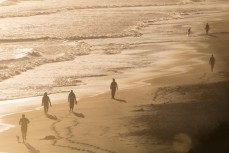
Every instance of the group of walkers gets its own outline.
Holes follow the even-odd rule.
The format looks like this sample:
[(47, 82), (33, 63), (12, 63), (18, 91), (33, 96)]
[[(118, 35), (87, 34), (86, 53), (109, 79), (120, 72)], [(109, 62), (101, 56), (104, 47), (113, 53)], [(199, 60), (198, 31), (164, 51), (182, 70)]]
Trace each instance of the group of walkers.
[[(51, 108), (52, 106), (49, 96), (48, 97), (47, 92), (45, 92), (42, 99), (42, 106), (44, 106), (44, 113), (47, 114), (49, 109), (49, 105)], [(68, 99), (70, 109), (69, 112), (73, 112), (74, 104), (77, 104), (77, 102), (75, 94), (72, 89), (69, 94)]]
[[(206, 34), (208, 35), (210, 28), (209, 24), (207, 23), (205, 27)], [(191, 33), (191, 26), (188, 30), (188, 37)]]
[[(31, 122), (24, 116), (26, 115), (22, 114), (22, 118), (19, 121), (19, 125), (21, 125), (21, 130), (23, 143), (26, 139), (27, 131), (28, 124)], [(52, 105), (49, 97), (47, 93), (48, 92), (45, 92), (42, 98), (42, 106), (44, 106), (44, 113), (47, 114), (50, 106), (51, 108), (52, 106)], [(71, 90), (68, 96), (69, 107), (69, 109), (70, 107), (69, 112), (73, 112), (74, 106), (74, 105), (78, 103), (77, 102), (75, 93)], [(111, 98), (114, 99), (115, 99), (115, 94), (117, 89), (118, 91), (118, 86), (116, 81), (115, 80), (114, 78), (113, 81), (112, 81), (110, 86), (111, 94)]]
[[(30, 122), (25, 116), (24, 113), (19, 121), (19, 125), (21, 125), (21, 128), (23, 143), (26, 139), (27, 131), (27, 127)], [(52, 107), (52, 105), (49, 97), (47, 93), (48, 92), (45, 92), (42, 98), (42, 106), (44, 106), (44, 113), (47, 114), (49, 109), (49, 106)], [(71, 90), (68, 96), (69, 108), (69, 112), (73, 112), (74, 106), (77, 102), (75, 93)], [(114, 78), (110, 85), (111, 94), (111, 98), (114, 99), (115, 99), (116, 90), (118, 90), (118, 85)], [(211, 71), (213, 72), (214, 67), (215, 63), (215, 59), (212, 53), (212, 56), (210, 58), (209, 63), (211, 66)], [(208, 23), (207, 23), (205, 27), (206, 33), (207, 34), (209, 33), (210, 27)], [(189, 28), (188, 31), (188, 37), (191, 33), (191, 28)]]
[[(209, 63), (211, 67), (211, 71), (213, 72), (214, 66), (216, 61), (212, 53), (212, 56), (210, 58)], [(210, 27), (208, 23), (207, 23), (205, 27), (206, 34), (208, 35), (209, 33)], [(191, 33), (191, 26), (188, 30), (188, 37)]]

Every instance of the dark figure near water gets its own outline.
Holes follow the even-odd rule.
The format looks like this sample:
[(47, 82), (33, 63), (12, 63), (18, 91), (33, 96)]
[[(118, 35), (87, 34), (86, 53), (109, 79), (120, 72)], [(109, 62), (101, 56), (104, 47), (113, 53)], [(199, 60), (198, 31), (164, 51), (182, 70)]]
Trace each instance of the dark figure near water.
[(191, 33), (191, 26), (188, 30), (188, 37)]
[(209, 33), (210, 27), (208, 23), (207, 23), (205, 27), (206, 33), (207, 35)]
[(49, 104), (50, 106), (51, 107), (52, 107), (50, 99), (48, 95), (47, 96), (47, 92), (45, 92), (43, 97), (42, 100), (42, 106), (44, 106), (44, 113), (47, 114), (49, 109)]
[(110, 86), (111, 92), (111, 98), (114, 99), (115, 99), (116, 88), (118, 91), (118, 86), (116, 82), (115, 83), (115, 79), (112, 80), (114, 81), (112, 81)]
[(21, 129), (23, 142), (24, 144), (25, 139), (26, 141), (27, 131), (27, 127), (30, 122), (25, 116), (26, 115), (22, 114), (22, 117), (19, 121), (19, 125), (21, 125)]
[(209, 63), (211, 66), (211, 71), (213, 72), (214, 67), (215, 63), (215, 59), (212, 53), (212, 56), (210, 58)]
[(77, 104), (77, 102), (75, 94), (72, 89), (70, 93), (69, 92), (68, 100), (70, 108), (69, 112), (73, 112), (74, 106), (74, 104)]

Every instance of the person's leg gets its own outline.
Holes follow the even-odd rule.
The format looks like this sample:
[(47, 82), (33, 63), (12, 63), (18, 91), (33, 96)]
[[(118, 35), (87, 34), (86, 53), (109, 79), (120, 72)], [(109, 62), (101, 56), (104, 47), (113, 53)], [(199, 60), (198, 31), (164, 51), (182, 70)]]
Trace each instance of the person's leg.
[(112, 88), (111, 92), (111, 96), (113, 100), (114, 98), (114, 90)]
[(27, 128), (24, 129), (24, 135), (26, 141), (27, 138)]
[(21, 129), (22, 139), (23, 143), (24, 141), (24, 136), (23, 129)]
[(73, 113), (74, 106), (74, 102), (72, 105), (72, 109), (71, 107)]
[(69, 112), (72, 112), (72, 107), (70, 103), (70, 108)]
[(71, 112), (73, 112), (74, 106), (74, 102), (70, 102)]
[(112, 90), (112, 98), (114, 99), (115, 98), (115, 94), (116, 90)]
[(44, 105), (44, 112), (46, 115), (47, 111), (47, 105)]
[(23, 143), (25, 140), (25, 135), (23, 127), (21, 130), (22, 136)]
[(113, 100), (113, 90), (111, 90), (111, 97)]

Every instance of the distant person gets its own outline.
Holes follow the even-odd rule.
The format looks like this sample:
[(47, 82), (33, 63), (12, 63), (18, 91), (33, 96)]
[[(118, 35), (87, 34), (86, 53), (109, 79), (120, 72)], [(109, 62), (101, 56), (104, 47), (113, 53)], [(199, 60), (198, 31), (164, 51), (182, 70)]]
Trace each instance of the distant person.
[(116, 82), (115, 83), (115, 79), (113, 79), (113, 81), (111, 83), (110, 87), (111, 91), (111, 95), (112, 99), (115, 99), (116, 88), (118, 91), (118, 86)]
[(49, 109), (49, 104), (51, 108), (51, 105), (52, 107), (51, 102), (49, 96), (48, 97), (47, 92), (45, 92), (43, 97), (42, 100), (42, 106), (44, 106), (44, 113), (47, 114)]
[(25, 116), (26, 115), (22, 114), (22, 117), (19, 121), (19, 125), (21, 125), (21, 129), (23, 142), (26, 140), (27, 132), (27, 127), (30, 122)]
[(211, 71), (213, 72), (214, 67), (215, 63), (215, 59), (212, 53), (212, 56), (210, 58), (209, 63), (211, 66)]
[(70, 108), (69, 112), (73, 112), (74, 106), (74, 104), (77, 104), (77, 102), (75, 94), (72, 89), (70, 93), (69, 92), (68, 100)]
[(210, 27), (208, 23), (207, 23), (205, 27), (206, 33), (207, 35), (209, 33)]
[(191, 33), (191, 26), (188, 30), (188, 37)]

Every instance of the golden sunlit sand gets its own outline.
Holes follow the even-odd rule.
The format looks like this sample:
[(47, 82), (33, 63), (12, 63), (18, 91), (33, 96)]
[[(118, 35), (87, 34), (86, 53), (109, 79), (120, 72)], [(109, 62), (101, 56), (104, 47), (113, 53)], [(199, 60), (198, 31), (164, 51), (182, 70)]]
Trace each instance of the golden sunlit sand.
[[(142, 64), (147, 65), (134, 69), (128, 68), (112, 67), (112, 73), (109, 71), (90, 82), (90, 75), (78, 82), (74, 75), (68, 77), (60, 76), (55, 87), (43, 88), (37, 88), (30, 86), (27, 90), (33, 92), (35, 97), (8, 101), (2, 102), (1, 121), (3, 128), (0, 134), (0, 152), (9, 153), (50, 153), (86, 153), (189, 153), (193, 153), (200, 135), (210, 132), (224, 122), (228, 122), (228, 68), (228, 44), (229, 40), (228, 27), (229, 21), (228, 11), (217, 12), (207, 9), (215, 6), (218, 10), (226, 1), (215, 2), (201, 1), (197, 4), (192, 1), (182, 1), (182, 5), (188, 8), (199, 9), (205, 13), (199, 15), (195, 14), (187, 17), (179, 17), (165, 21), (158, 21), (151, 23), (161, 30), (168, 31), (165, 33), (158, 31), (149, 25), (141, 30), (142, 36), (113, 39), (117, 44), (111, 44), (109, 38), (101, 39), (94, 41), (93, 39), (85, 40), (86, 44), (99, 45), (93, 49), (99, 50), (103, 43), (110, 44), (104, 48), (104, 55), (100, 56), (105, 60), (107, 54), (113, 56), (113, 60), (118, 57), (125, 59), (128, 54), (135, 53), (139, 59), (129, 65)], [(2, 86), (12, 85), (33, 77), (37, 71), (37, 84), (43, 81), (49, 83), (51, 78), (57, 76), (57, 71), (50, 70), (50, 76), (38, 78), (44, 71), (49, 72), (49, 68), (61, 68), (59, 62), (63, 62), (63, 66), (70, 65), (72, 58), (63, 56), (69, 60), (59, 59), (52, 64), (48, 61), (40, 61), (34, 68), (19, 75), (14, 73), (15, 78), (11, 78), (2, 82)], [(57, 88), (54, 93), (62, 92), (58, 94), (49, 94), (52, 104), (47, 115), (45, 115), (41, 106), (41, 97), (36, 97), (44, 90), (51, 90), (58, 85), (64, 89)], [(19, 123), (22, 113), (30, 120), (26, 142), (22, 143), (21, 131)], [(74, 87), (78, 102), (73, 113), (69, 113), (69, 106), (67, 100), (68, 92)], [(114, 76), (119, 86), (115, 99), (111, 99), (109, 88), (110, 82)], [(192, 30), (189, 38), (186, 31), (169, 31), (170, 26), (183, 28), (184, 24), (188, 28), (187, 22), (191, 24)], [(86, 67), (85, 61), (95, 58), (97, 54), (93, 54), (88, 57), (76, 57), (70, 49), (69, 53), (75, 58), (79, 58), (80, 63)], [(213, 73), (210, 69), (209, 58), (213, 53), (217, 61)], [(205, 35), (204, 26), (208, 21), (210, 25), (209, 35)], [(142, 45), (135, 42), (138, 37), (150, 42)], [(178, 6), (164, 6), (158, 5), (164, 9), (168, 8), (180, 11)], [(120, 41), (124, 42), (130, 40), (133, 44), (126, 45), (118, 45)], [(149, 1), (144, 1), (137, 6), (144, 8), (143, 2), (148, 5)], [(11, 92), (7, 91), (5, 99), (9, 99)], [(153, 56), (144, 52), (152, 49)], [(146, 64), (155, 57), (155, 62), (148, 65)], [(130, 5), (120, 9), (131, 9)], [(55, 52), (62, 55), (62, 49)], [(24, 67), (25, 62), (19, 63)], [(138, 60), (144, 62), (138, 64)], [(16, 95), (20, 97), (20, 91)], [(20, 16), (25, 15), (23, 11)], [(23, 97), (28, 97), (24, 93)], [(65, 81), (61, 80), (70, 80), (70, 82)], [(170, 41), (166, 40), (168, 36)], [(84, 81), (88, 83), (83, 85)], [(148, 60), (145, 55), (149, 56)]]

